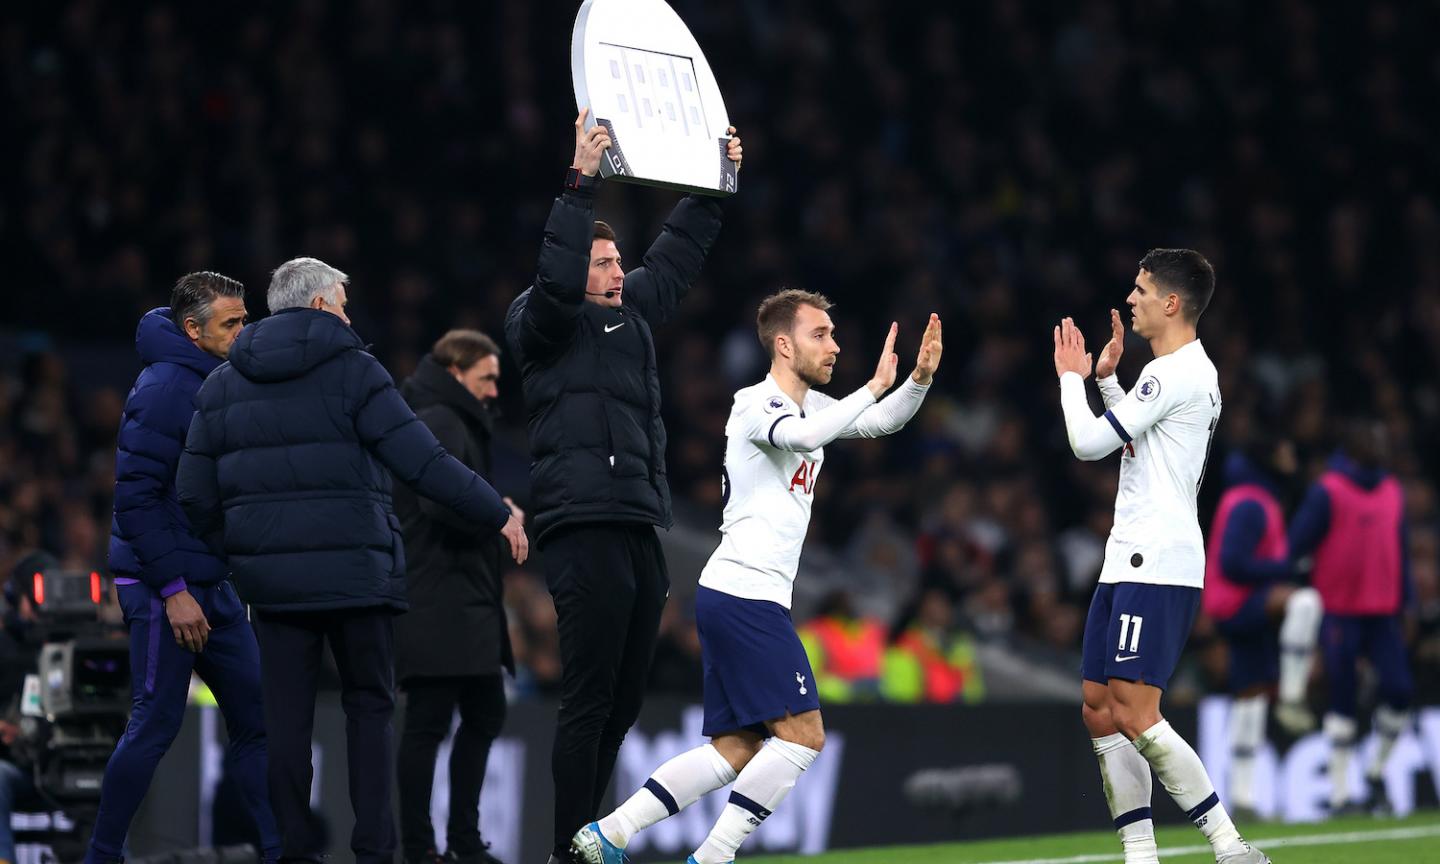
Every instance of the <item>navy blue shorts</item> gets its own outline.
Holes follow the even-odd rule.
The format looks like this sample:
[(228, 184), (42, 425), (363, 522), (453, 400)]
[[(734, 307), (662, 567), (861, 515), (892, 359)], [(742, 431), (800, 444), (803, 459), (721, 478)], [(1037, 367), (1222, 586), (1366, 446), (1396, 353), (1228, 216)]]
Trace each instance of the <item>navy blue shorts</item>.
[(1202, 593), (1199, 589), (1136, 583), (1098, 584), (1088, 612), (1082, 647), (1082, 679), (1105, 684), (1112, 678), (1149, 684), (1164, 690), (1177, 665), (1200, 607)]
[(1377, 696), (1379, 700), (1390, 707), (1403, 710), (1409, 706), (1414, 689), (1399, 615), (1353, 616), (1326, 613), (1321, 630), (1322, 653), (1330, 694), (1330, 711), (1353, 718), (1357, 708), (1356, 660), (1362, 656), (1368, 659), (1379, 681)]
[(704, 671), (704, 721), (702, 733), (708, 737), (744, 729), (768, 736), (764, 722), (819, 709), (819, 701), (809, 660), (787, 609), (778, 603), (740, 598), (701, 586), (696, 593), (695, 609)]
[(1225, 637), (1229, 648), (1230, 661), (1228, 677), (1228, 685), (1232, 693), (1238, 693), (1258, 685), (1269, 685), (1278, 680), (1279, 649), (1278, 626), (1266, 613), (1265, 607), (1270, 591), (1269, 586), (1262, 586), (1253, 591), (1233, 617), (1216, 623), (1217, 630)]

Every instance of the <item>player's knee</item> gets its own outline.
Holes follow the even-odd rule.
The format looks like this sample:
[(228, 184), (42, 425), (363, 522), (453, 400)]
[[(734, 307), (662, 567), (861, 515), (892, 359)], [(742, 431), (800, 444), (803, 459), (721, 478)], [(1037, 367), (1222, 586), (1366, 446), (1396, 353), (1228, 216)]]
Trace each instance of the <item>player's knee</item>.
[(789, 737), (781, 739), (817, 752), (823, 751), (826, 737), (823, 728), (808, 728), (799, 731)]
[(1111, 706), (1111, 714), (1116, 728), (1127, 737), (1133, 740), (1156, 724), (1162, 719), (1158, 712), (1151, 710), (1147, 707), (1140, 707), (1125, 705), (1117, 702)]
[(823, 750), (826, 737), (823, 727), (818, 724), (806, 724), (781, 731), (777, 731), (776, 738), (818, 752)]
[(764, 742), (762, 738), (737, 735), (727, 735), (712, 739), (712, 746), (737, 774), (744, 769), (760, 750)]
[(818, 727), (811, 732), (811, 744), (805, 745), (817, 752), (823, 751), (826, 740), (826, 735), (823, 727)]
[(1114, 722), (1110, 709), (1107, 703), (1096, 705), (1087, 702), (1082, 704), (1082, 720), (1087, 730), (1092, 738), (1104, 737), (1117, 731)]
[(1118, 731), (1112, 713), (1113, 701), (1107, 688), (1099, 686), (1092, 686), (1087, 682), (1083, 690), (1082, 719), (1092, 738), (1105, 737)]

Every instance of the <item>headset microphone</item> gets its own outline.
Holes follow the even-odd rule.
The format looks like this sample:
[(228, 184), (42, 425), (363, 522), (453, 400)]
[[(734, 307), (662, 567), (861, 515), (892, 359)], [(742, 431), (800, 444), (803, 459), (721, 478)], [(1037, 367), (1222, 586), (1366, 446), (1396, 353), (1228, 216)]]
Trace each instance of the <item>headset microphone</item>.
[(614, 289), (603, 292), (584, 292), (589, 296), (602, 296), (608, 299), (616, 296), (621, 291)]

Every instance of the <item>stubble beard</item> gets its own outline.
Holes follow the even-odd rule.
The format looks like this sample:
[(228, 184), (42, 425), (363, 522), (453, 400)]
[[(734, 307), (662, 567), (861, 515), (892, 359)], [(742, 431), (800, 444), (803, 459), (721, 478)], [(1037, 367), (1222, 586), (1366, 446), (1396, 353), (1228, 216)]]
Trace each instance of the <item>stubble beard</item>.
[(797, 368), (797, 376), (809, 386), (816, 387), (828, 384), (831, 378), (832, 370), (819, 362)]

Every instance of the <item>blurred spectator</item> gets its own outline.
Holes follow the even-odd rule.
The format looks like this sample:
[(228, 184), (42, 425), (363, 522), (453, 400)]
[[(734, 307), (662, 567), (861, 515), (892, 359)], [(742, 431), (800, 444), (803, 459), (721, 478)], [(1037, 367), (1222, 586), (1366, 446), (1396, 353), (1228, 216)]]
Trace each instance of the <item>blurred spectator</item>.
[(880, 688), (881, 663), (885, 648), (885, 627), (879, 620), (857, 616), (850, 595), (840, 590), (827, 596), (812, 619), (797, 629), (816, 679), (815, 684), (822, 704), (871, 701), (878, 697)]
[(913, 622), (897, 635), (884, 654), (881, 692), (887, 700), (899, 702), (976, 703), (984, 699), (983, 678), (970, 637), (956, 627), (954, 605), (945, 592), (933, 588), (923, 593)]

